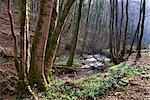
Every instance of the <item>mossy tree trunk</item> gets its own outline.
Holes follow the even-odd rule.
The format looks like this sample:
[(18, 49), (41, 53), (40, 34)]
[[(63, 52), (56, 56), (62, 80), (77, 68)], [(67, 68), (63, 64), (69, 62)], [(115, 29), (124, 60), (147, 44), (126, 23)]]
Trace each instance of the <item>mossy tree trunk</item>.
[(26, 75), (26, 40), (25, 27), (26, 13), (26, 0), (20, 0), (20, 61), (18, 73), (19, 81), (18, 86), (18, 90), (21, 94), (25, 93), (27, 89), (25, 85), (26, 85), (25, 79)]
[(25, 76), (24, 77), (26, 70), (26, 62), (25, 64), (26, 60), (26, 44), (25, 40), (26, 42), (25, 28), (26, 13), (26, 0), (20, 0), (20, 66), (21, 70), (20, 68), (20, 74), (22, 77), (23, 79)]
[(50, 66), (51, 62), (51, 59), (46, 59), (50, 56), (53, 56), (51, 49), (51, 45), (50, 45), (52, 41), (51, 40), (52, 33), (54, 32), (54, 29), (56, 21), (57, 15), (56, 8), (57, 4), (57, 0), (54, 0), (53, 6), (52, 19), (51, 17), (50, 27), (48, 35), (48, 38), (46, 47), (46, 51), (45, 54), (46, 52), (45, 57), (45, 64), (44, 62), (45, 66), (45, 73), (46, 79), (49, 83), (50, 79), (51, 73), (51, 66), (50, 68), (51, 64)]
[(79, 29), (81, 17), (82, 4), (84, 0), (80, 0), (79, 2), (79, 6), (77, 16), (77, 18), (74, 30), (73, 31), (73, 35), (71, 43), (71, 48), (70, 55), (69, 59), (67, 63), (67, 66), (72, 66), (73, 65), (73, 61), (76, 47), (78, 38)]
[(36, 84), (37, 84), (37, 85), (39, 89), (40, 90), (44, 91), (48, 89), (48, 87), (44, 72), (44, 62), (46, 46), (48, 37), (49, 27), (52, 14), (53, 6), (53, 0), (40, 0), (40, 9), (39, 18), (37, 24), (35, 35), (32, 46), (31, 55), (30, 68), (28, 76), (28, 79), (31, 85)]
[[(66, 4), (64, 6), (63, 10), (61, 10), (61, 13), (60, 11), (57, 21), (57, 25), (56, 23), (53, 33), (54, 34), (50, 34), (52, 35), (48, 37), (48, 41), (46, 49), (46, 51), (45, 56), (46, 54), (45, 61), (45, 67), (48, 68), (49, 71), (48, 71), (47, 75), (51, 75), (51, 71), (53, 64), (56, 53), (58, 46), (58, 40), (60, 36), (61, 30), (65, 21), (66, 18), (71, 8), (75, 1), (76, 0), (68, 0)], [(47, 78), (50, 76), (46, 76)], [(49, 31), (52, 31), (53, 29), (51, 30)]]

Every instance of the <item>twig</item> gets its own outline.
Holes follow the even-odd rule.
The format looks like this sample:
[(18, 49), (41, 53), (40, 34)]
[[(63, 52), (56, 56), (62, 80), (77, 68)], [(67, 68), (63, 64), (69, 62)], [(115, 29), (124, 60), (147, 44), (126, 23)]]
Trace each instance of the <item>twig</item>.
[(38, 100), (38, 99), (37, 95), (33, 92), (30, 86), (28, 85), (27, 87), (29, 91), (32, 95), (34, 98), (34, 100)]

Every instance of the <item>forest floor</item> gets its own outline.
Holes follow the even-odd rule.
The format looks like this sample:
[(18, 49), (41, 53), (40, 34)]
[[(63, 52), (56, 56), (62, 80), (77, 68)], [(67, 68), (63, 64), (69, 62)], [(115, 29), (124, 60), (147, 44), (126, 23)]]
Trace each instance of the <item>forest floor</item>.
[[(141, 70), (145, 71), (146, 75), (145, 73), (146, 76), (133, 76), (128, 79), (129, 80), (133, 82), (129, 84), (128, 84), (124, 90), (122, 91), (121, 91), (117, 89), (111, 89), (107, 92), (106, 92), (105, 96), (100, 99), (105, 100), (150, 100), (150, 54), (147, 53), (145, 54), (146, 53), (142, 54), (142, 58), (139, 59), (136, 63)], [(2, 59), (1, 58), (0, 71), (0, 96), (2, 100), (15, 100), (14, 87), (16, 85), (16, 81), (11, 77), (16, 77), (17, 75), (14, 64), (10, 61), (12, 60)], [(92, 75), (90, 72), (89, 74), (90, 69), (79, 70), (75, 76), (74, 77), (74, 73), (70, 73), (69, 76), (68, 73), (61, 74), (64, 75), (60, 77), (61, 79), (66, 80), (68, 81), (68, 77), (69, 77), (70, 82), (71, 81), (83, 79), (81, 78), (85, 79), (94, 75), (103, 74), (107, 73), (107, 71), (106, 70), (102, 70), (96, 71), (98, 70), (91, 70), (93, 71)], [(129, 59), (129, 61), (133, 61), (135, 60), (135, 56), (133, 54)], [(98, 98), (95, 100), (99, 100)], [(67, 78), (63, 78), (66, 77), (67, 75)], [(144, 68), (147, 67), (146, 69)], [(3, 99), (2, 98), (3, 96)]]
[[(146, 71), (147, 76), (148, 74), (147, 78), (143, 78), (140, 76), (135, 76), (130, 78), (130, 80), (134, 81), (131, 83), (133, 84), (130, 84), (127, 86), (125, 91), (121, 92), (119, 92), (116, 90), (109, 91), (105, 97), (104, 96), (104, 100), (150, 100), (150, 69), (149, 69), (147, 70)], [(144, 67), (146, 66), (150, 66), (150, 54), (145, 54), (147, 53), (143, 54), (142, 58), (139, 59), (136, 63), (138, 66), (144, 70), (145, 70)], [(134, 55), (130, 57), (129, 60), (130, 61), (134, 61), (135, 59), (135, 55)]]

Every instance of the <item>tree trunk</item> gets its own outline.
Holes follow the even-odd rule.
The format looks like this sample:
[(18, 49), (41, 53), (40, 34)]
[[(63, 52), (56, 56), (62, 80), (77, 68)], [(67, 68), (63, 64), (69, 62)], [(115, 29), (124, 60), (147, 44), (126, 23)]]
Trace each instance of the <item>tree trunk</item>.
[(143, 3), (143, 13), (142, 18), (141, 29), (141, 33), (139, 39), (137, 50), (138, 50), (137, 54), (137, 58), (140, 58), (141, 57), (141, 53), (142, 41), (144, 33), (144, 29), (145, 19), (145, 14), (146, 4), (146, 0), (144, 0)]
[(45, 60), (46, 68), (48, 68), (49, 72), (47, 75), (51, 75), (51, 71), (53, 64), (54, 60), (53, 62), (54, 59), (52, 58), (54, 58), (56, 53), (53, 52), (56, 52), (58, 46), (57, 45), (57, 41), (60, 36), (61, 30), (63, 26), (65, 20), (71, 8), (75, 1), (76, 0), (68, 0), (68, 1), (64, 6), (64, 8), (60, 13), (58, 17), (57, 24), (55, 28), (54, 29), (53, 33), (48, 39), (49, 42), (47, 44), (46, 50), (47, 48)]
[(121, 44), (122, 34), (122, 30), (123, 26), (122, 28), (123, 24), (124, 14), (124, 2), (125, 1), (121, 0), (121, 11), (122, 9), (121, 14), (120, 26), (120, 30), (118, 42), (119, 51), (121, 48)]
[(84, 41), (88, 40), (87, 39), (88, 32), (89, 22), (89, 16), (91, 5), (91, 0), (87, 1), (89, 2), (88, 4), (88, 8), (87, 12), (88, 10), (86, 21), (86, 28), (85, 33), (83, 37), (82, 47), (82, 51), (81, 56), (82, 56), (85, 50), (85, 45)]
[(40, 0), (40, 10), (39, 17), (36, 29), (35, 35), (32, 46), (31, 55), (30, 70), (28, 76), (29, 81), (31, 85), (37, 84), (38, 88), (43, 91), (48, 89), (48, 87), (46, 79), (44, 73), (44, 62), (46, 46), (48, 37), (49, 27), (52, 14), (53, 6), (53, 0)]
[(119, 40), (118, 42), (119, 38), (118, 35), (119, 37), (118, 32), (118, 0), (115, 0), (116, 3), (115, 8), (116, 9), (115, 12), (116, 10), (115, 16), (116, 20), (115, 18), (115, 26), (116, 32), (115, 30), (116, 34), (116, 43), (115, 41), (116, 51), (117, 55), (118, 55), (119, 49), (119, 44), (118, 46)]
[(75, 25), (75, 28), (73, 32), (73, 37), (71, 43), (72, 44), (71, 47), (70, 55), (69, 59), (67, 63), (67, 66), (72, 66), (73, 65), (73, 61), (76, 47), (78, 38), (79, 29), (81, 17), (81, 13), (83, 0), (80, 0), (79, 5), (77, 16), (77, 21)]
[(26, 44), (25, 40), (26, 42), (25, 30), (25, 26), (26, 12), (26, 0), (20, 0), (20, 66), (21, 70), (20, 68), (20, 74), (22, 77), (23, 80), (25, 76), (24, 77), (26, 70)]
[(129, 0), (127, 0), (126, 3), (126, 20), (125, 31), (123, 44), (123, 48), (121, 56), (123, 57), (124, 56), (126, 51), (127, 40), (128, 26), (128, 18), (129, 20), (128, 16), (128, 12)]
[(11, 27), (11, 31), (14, 41), (14, 53), (15, 61), (14, 59), (15, 63), (15, 64), (17, 72), (19, 72), (19, 67), (20, 69), (19, 65), (19, 61), (17, 57), (18, 55), (18, 41), (16, 36), (14, 32), (14, 28), (12, 15), (11, 10), (11, 4), (10, 0), (7, 0), (7, 11), (9, 18)]
[(129, 56), (131, 55), (134, 43), (138, 34), (139, 34), (141, 21), (142, 17), (143, 8), (142, 5), (142, 0), (141, 0), (140, 7), (140, 11), (139, 18), (136, 30), (134, 34), (134, 35), (131, 45), (130, 49)]
[(31, 1), (29, 0), (27, 0), (26, 9), (26, 42), (27, 40), (26, 44), (27, 42), (26, 47), (26, 51), (27, 57), (26, 58), (27, 68), (26, 72), (29, 73), (30, 61), (31, 56), (30, 51), (31, 44), (30, 43), (30, 28), (29, 30), (30, 26), (30, 9)]
[(114, 39), (113, 41), (114, 37), (114, 0), (110, 0), (110, 23), (109, 28), (110, 26), (109, 40), (109, 44), (110, 52), (113, 62), (115, 62), (114, 51), (114, 45), (113, 47)]
[(46, 47), (46, 51), (45, 54), (46, 52), (45, 57), (45, 64), (44, 62), (45, 66), (45, 73), (46, 79), (49, 83), (50, 79), (51, 73), (51, 66), (50, 68), (51, 64), (50, 66), (51, 62), (52, 61), (47, 61), (50, 60), (46, 58), (50, 58), (48, 57), (53, 56), (51, 49), (51, 44), (50, 46), (51, 42), (54, 42), (50, 40), (52, 40), (52, 36), (51, 38), (53, 32), (54, 32), (55, 25), (56, 21), (57, 14), (56, 9), (57, 4), (57, 0), (54, 0), (53, 6), (52, 19), (51, 17), (50, 27), (48, 35), (48, 38)]
[(26, 13), (26, 0), (20, 0), (20, 61), (18, 74), (19, 78), (19, 80), (21, 80), (18, 84), (18, 90), (20, 94), (25, 93), (26, 91), (25, 87), (26, 89), (25, 83), (26, 85), (25, 81), (26, 73), (26, 40), (25, 27)]
[(11, 31), (14, 41), (14, 54), (15, 60), (14, 58), (15, 65), (18, 75), (19, 80), (17, 89), (17, 93), (20, 94), (26, 93), (26, 91), (24, 81), (24, 71), (21, 69), (23, 69), (20, 65), (18, 57), (18, 41), (16, 36), (14, 32), (13, 21), (11, 10), (11, 4), (10, 0), (7, 0), (7, 11), (9, 18), (11, 27)]

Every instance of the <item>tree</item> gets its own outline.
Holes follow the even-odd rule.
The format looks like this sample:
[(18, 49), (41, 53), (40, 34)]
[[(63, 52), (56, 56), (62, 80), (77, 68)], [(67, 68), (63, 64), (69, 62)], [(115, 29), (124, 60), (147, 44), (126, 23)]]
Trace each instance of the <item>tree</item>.
[(91, 0), (89, 0), (88, 3), (87, 17), (86, 20), (86, 28), (85, 33), (83, 37), (82, 48), (82, 52), (81, 57), (84, 52), (85, 50), (85, 42), (87, 39), (88, 32), (89, 24), (89, 17), (90, 11), (91, 7), (90, 9), (91, 5)]
[(127, 39), (128, 25), (128, 18), (129, 20), (128, 15), (128, 11), (129, 1), (127, 0), (126, 3), (126, 19), (125, 30), (124, 34), (123, 47), (121, 48), (123, 48), (121, 56), (123, 57), (125, 55), (126, 49)]
[(32, 46), (31, 55), (30, 68), (28, 76), (28, 79), (31, 85), (33, 86), (33, 84), (37, 84), (39, 89), (42, 90), (47, 90), (48, 88), (47, 82), (45, 77), (44, 70), (44, 65), (45, 53), (47, 41), (48, 37), (49, 27), (51, 19), (53, 7), (53, 0), (40, 0), (40, 9), (39, 18), (37, 24), (35, 35)]
[(116, 35), (116, 43), (115, 44), (116, 48), (115, 52), (118, 52), (119, 50), (119, 44), (118, 46), (119, 42), (118, 44), (119, 40), (118, 42), (119, 38), (118, 25), (118, 0), (115, 0), (116, 5), (115, 6), (115, 10), (116, 8), (115, 13), (115, 21)]
[(131, 45), (130, 49), (129, 56), (131, 55), (134, 43), (137, 36), (139, 34), (141, 21), (142, 17), (143, 8), (142, 5), (142, 0), (141, 0), (140, 7), (139, 19), (138, 22), (134, 35)]
[[(26, 92), (25, 88), (24, 79), (24, 74), (25, 74), (23, 70), (23, 66), (20, 66), (19, 60), (18, 57), (18, 41), (15, 33), (14, 30), (13, 20), (11, 10), (11, 4), (10, 0), (7, 0), (7, 11), (9, 18), (11, 27), (11, 31), (14, 41), (14, 59), (15, 65), (18, 75), (19, 80), (18, 81), (18, 88), (17, 93), (25, 93)], [(23, 1), (22, 3), (24, 3)], [(22, 8), (21, 10), (23, 10)]]
[(47, 75), (51, 75), (51, 69), (53, 65), (53, 63), (55, 59), (56, 54), (58, 47), (58, 40), (60, 36), (62, 27), (63, 27), (63, 25), (68, 14), (71, 8), (75, 1), (76, 0), (68, 0), (64, 6), (63, 10), (61, 10), (61, 13), (60, 11), (57, 21), (57, 25), (56, 23), (55, 27), (53, 31), (53, 34), (49, 37), (47, 41), (51, 41), (47, 43), (47, 48), (45, 49), (47, 49), (45, 53), (46, 57), (45, 58), (45, 63), (47, 63), (46, 65), (46, 69), (47, 67), (49, 71)]
[(71, 46), (70, 56), (68, 62), (67, 61), (67, 66), (72, 66), (73, 65), (73, 61), (76, 47), (78, 38), (79, 29), (81, 17), (82, 4), (84, 0), (80, 0), (79, 2), (79, 6), (77, 16), (77, 18), (74, 30), (73, 31), (73, 36), (71, 42), (72, 45)]
[(141, 28), (141, 32), (138, 43), (137, 48), (137, 52), (138, 50), (137, 54), (137, 58), (140, 58), (141, 57), (141, 53), (142, 41), (144, 33), (144, 28), (145, 20), (145, 16), (146, 4), (146, 0), (143, 0), (143, 8), (142, 19)]
[(26, 81), (25, 83), (26, 71), (26, 67), (27, 69), (26, 64), (26, 39), (25, 28), (26, 14), (26, 0), (20, 0), (20, 61), (18, 73), (19, 79), (20, 80), (23, 82), (19, 82), (18, 86), (18, 90), (22, 91), (22, 89), (25, 94), (25, 89)]
[(48, 60), (51, 60), (46, 58), (48, 58), (52, 56), (53, 56), (51, 49), (53, 49), (51, 47), (51, 43), (54, 41), (51, 41), (52, 37), (51, 39), (52, 34), (54, 31), (56, 21), (57, 17), (58, 13), (57, 15), (56, 8), (57, 4), (57, 0), (54, 0), (53, 8), (52, 17), (50, 24), (50, 26), (49, 30), (47, 43), (46, 47), (45, 58), (45, 64), (44, 62), (45, 66), (45, 73), (46, 79), (49, 83), (50, 79), (51, 73), (51, 61)]
[(117, 63), (116, 59), (114, 55), (114, 48), (113, 44), (114, 40), (113, 41), (114, 35), (114, 0), (110, 0), (110, 22), (109, 29), (110, 27), (109, 40), (109, 44), (110, 52), (113, 62)]
[(30, 41), (30, 28), (29, 30), (30, 26), (30, 7), (31, 3), (30, 5), (31, 1), (29, 0), (27, 0), (26, 7), (26, 66), (27, 68), (26, 73), (29, 73), (30, 63), (30, 56), (31, 58), (30, 49), (31, 46)]
[[(40, 0), (40, 8), (39, 17), (36, 28), (35, 36), (33, 40), (31, 52), (30, 54), (30, 41), (29, 27), (30, 7), (30, 1), (28, 0), (20, 0), (20, 44), (21, 42), (20, 49), (20, 59), (18, 60), (17, 56), (18, 51), (17, 46), (17, 39), (14, 32), (12, 18), (10, 8), (10, 1), (8, 1), (8, 13), (10, 18), (12, 34), (15, 42), (14, 50), (15, 54), (15, 63), (18, 74), (19, 79), (19, 83), (18, 85), (21, 91), (26, 89), (21, 89), (22, 87), (24, 88), (28, 86), (28, 81), (33, 87), (35, 83), (38, 87), (38, 89), (44, 91), (48, 89), (48, 84), (47, 86), (48, 81), (48, 77), (50, 72), (50, 69), (46, 70), (48, 68), (52, 68), (47, 65), (46, 61), (51, 64), (52, 59), (51, 58), (51, 57), (55, 56), (55, 48), (57, 40), (60, 35), (61, 29), (69, 11), (75, 0), (69, 0), (64, 7), (64, 8), (61, 12), (57, 19), (56, 9), (57, 0)], [(58, 23), (56, 23), (56, 18), (57, 20), (58, 18)], [(51, 55), (48, 55), (50, 51)], [(53, 33), (57, 33), (53, 35), (52, 36)], [(30, 61), (30, 56), (31, 54), (31, 59)], [(50, 58), (51, 59), (46, 60), (48, 58)], [(25, 28), (25, 24), (26, 26), (26, 31)], [(50, 46), (47, 45), (51, 44), (50, 45)]]
[(120, 48), (121, 46), (121, 41), (122, 35), (121, 37), (122, 33), (123, 25), (124, 13), (124, 2), (125, 1), (121, 0), (121, 13), (120, 26), (120, 31), (118, 41), (118, 50), (122, 49)]

